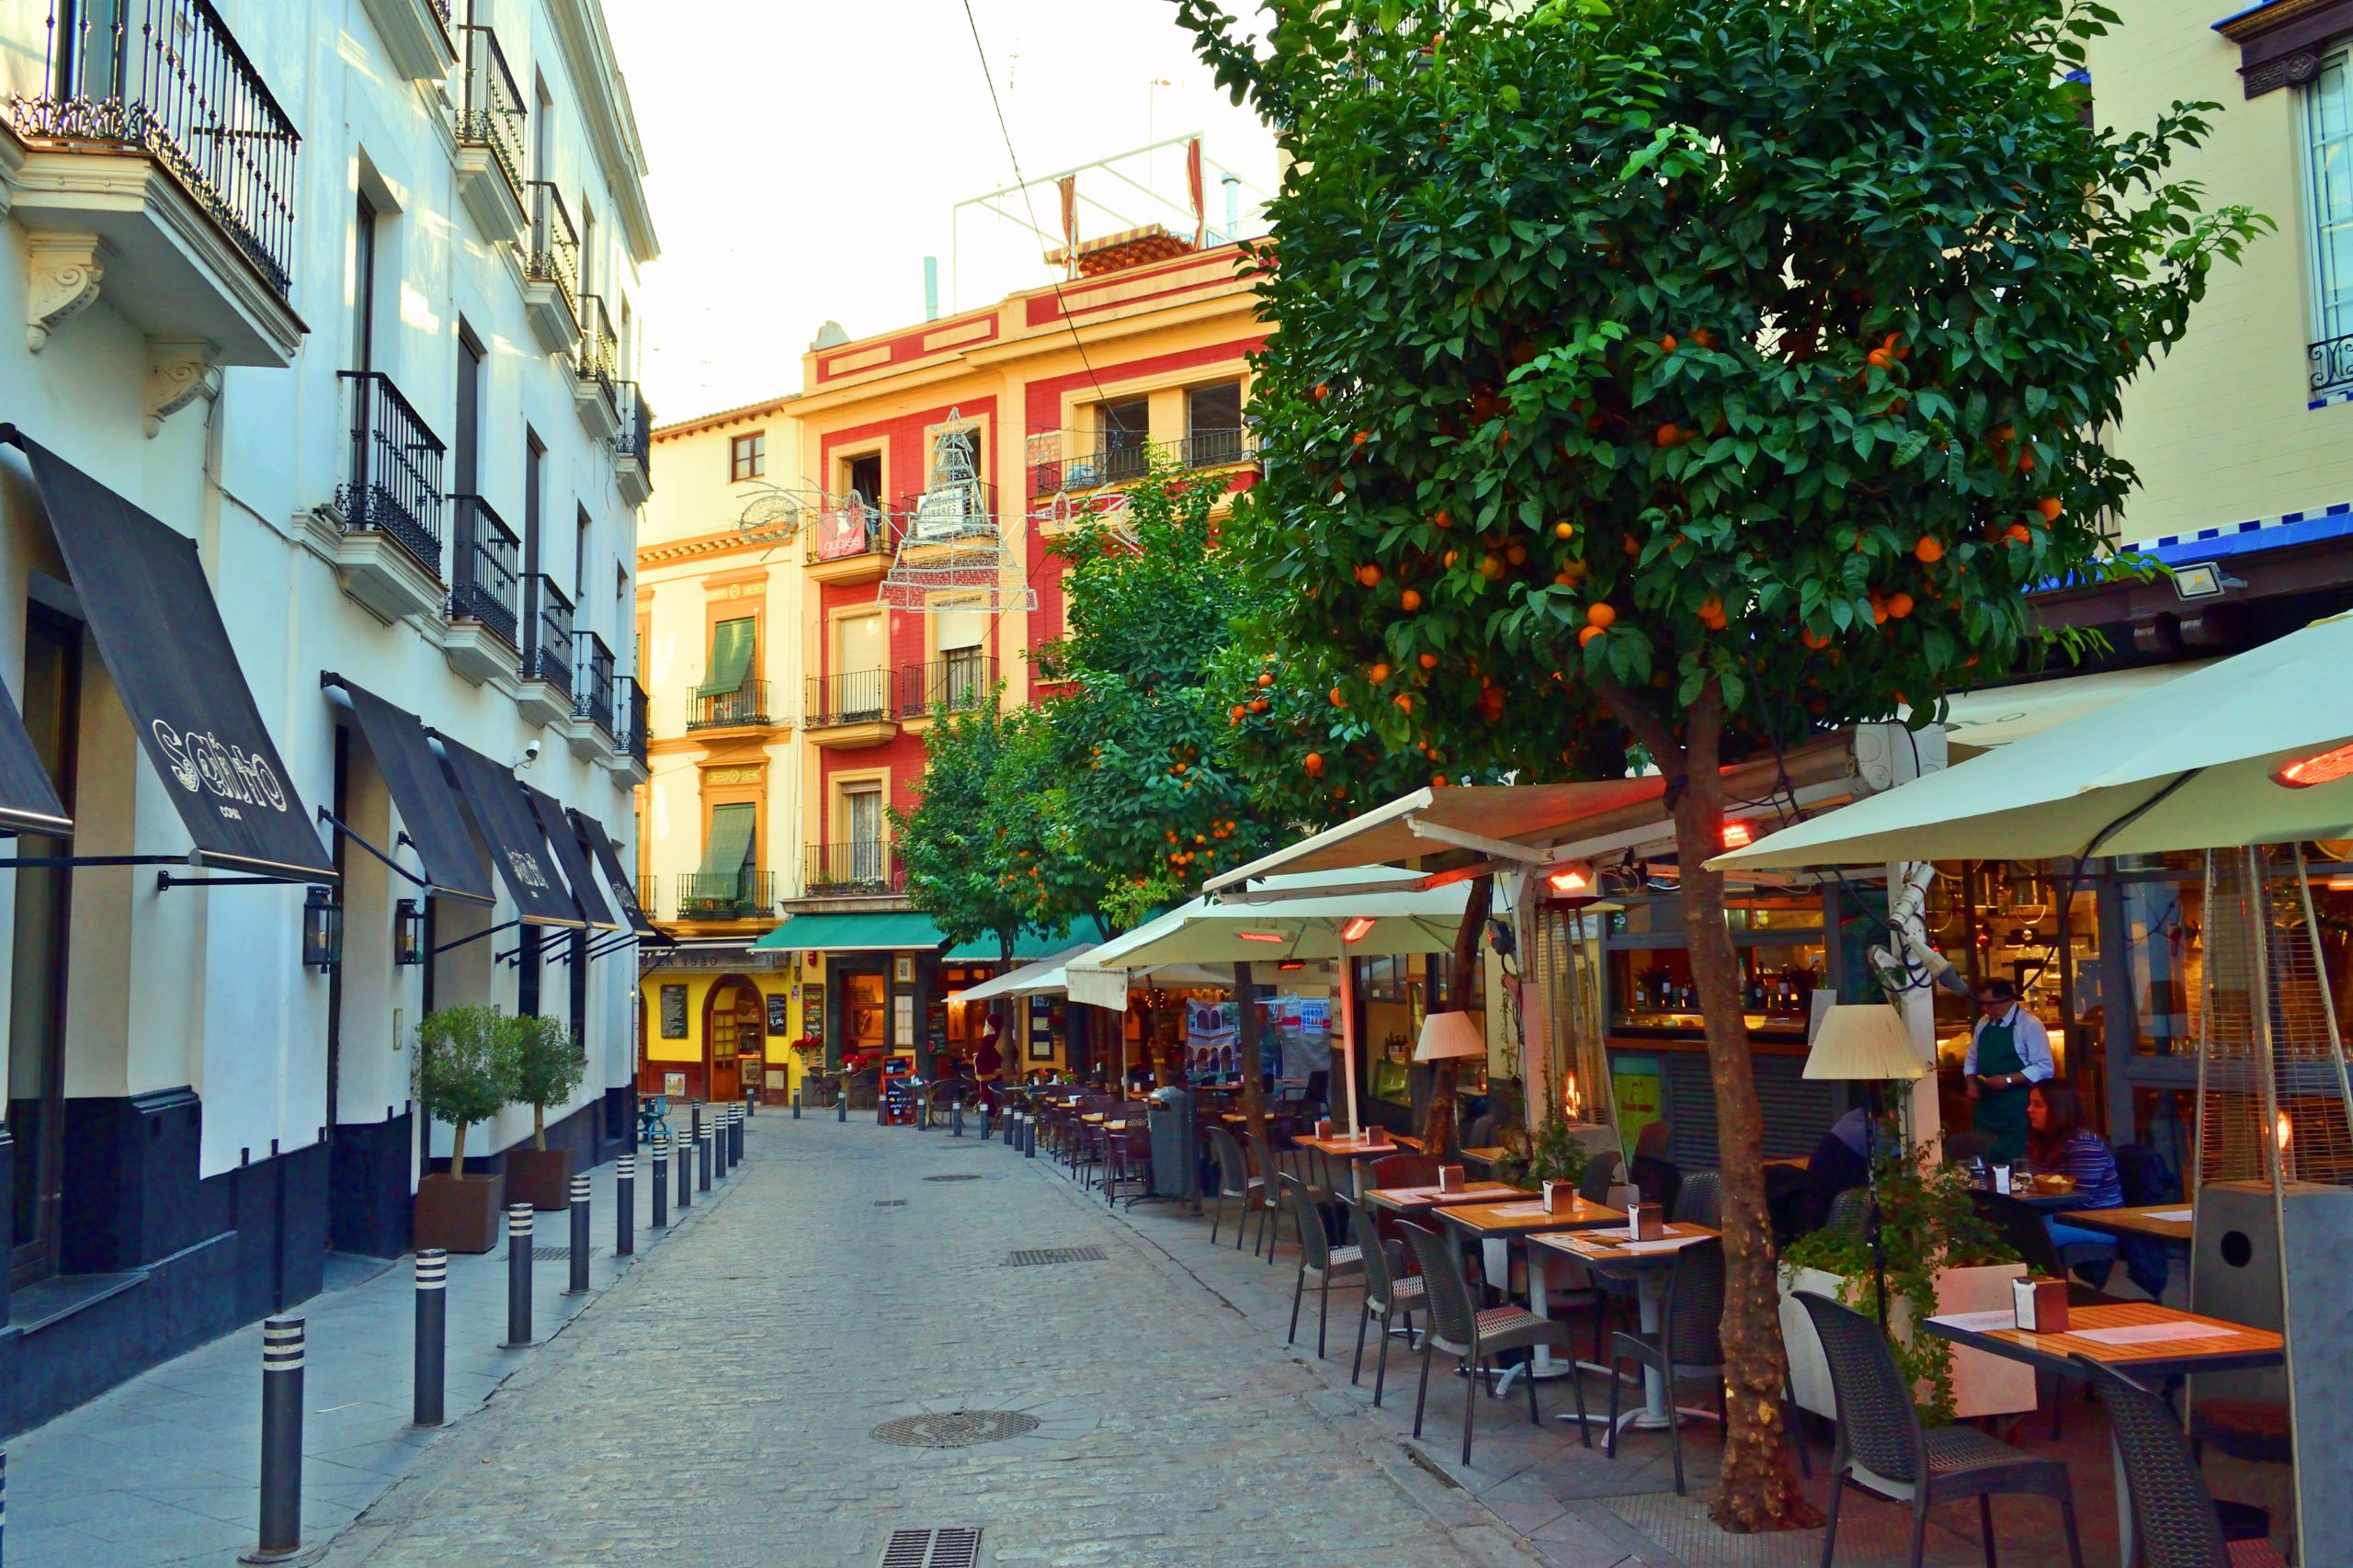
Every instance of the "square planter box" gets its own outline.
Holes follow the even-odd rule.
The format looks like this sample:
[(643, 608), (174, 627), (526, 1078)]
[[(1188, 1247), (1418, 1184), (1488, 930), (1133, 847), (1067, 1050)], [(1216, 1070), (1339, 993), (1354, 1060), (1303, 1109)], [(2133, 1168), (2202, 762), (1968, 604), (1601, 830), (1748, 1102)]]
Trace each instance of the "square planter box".
[(494, 1251), (503, 1234), (503, 1211), (506, 1179), (499, 1175), (455, 1176), (445, 1174), (428, 1174), (421, 1179), (415, 1199), (414, 1245), (419, 1249), (438, 1247), (451, 1253), (483, 1254)]
[(573, 1151), (566, 1149), (538, 1150), (520, 1145), (506, 1152), (506, 1200), (510, 1203), (529, 1202), (538, 1211), (563, 1211), (569, 1208), (569, 1184), (573, 1170)]
[[(1826, 1362), (1810, 1317), (1791, 1293), (1801, 1289), (1843, 1301), (1843, 1278), (1815, 1269), (1781, 1270), (1779, 1317), (1795, 1403), (1802, 1409), (1835, 1419), (1837, 1411)], [(1957, 1346), (1951, 1352), (1956, 1418), (2028, 1412), (2037, 1405), (2036, 1374), (2030, 1366), (1984, 1352)], [(2006, 1309), (2011, 1305), (2010, 1281), (2029, 1272), (2022, 1262), (1946, 1270), (1938, 1277), (1938, 1314)], [(1910, 1306), (1899, 1299), (1890, 1302), (1890, 1326), (1896, 1337), (1910, 1343)]]

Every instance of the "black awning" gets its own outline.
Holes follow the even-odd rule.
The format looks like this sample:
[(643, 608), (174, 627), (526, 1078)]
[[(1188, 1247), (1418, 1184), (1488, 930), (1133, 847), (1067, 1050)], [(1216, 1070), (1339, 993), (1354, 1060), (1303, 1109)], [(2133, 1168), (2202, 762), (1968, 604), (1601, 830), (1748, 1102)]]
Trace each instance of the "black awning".
[(604, 932), (617, 931), (622, 928), (595, 885), (595, 878), (562, 806), (543, 791), (529, 786), (521, 786), (568, 884), (578, 911), (592, 929)]
[(0, 686), (0, 833), (32, 833), (62, 837), (70, 835), (74, 829), (5, 684)]
[(337, 874), (308, 812), (293, 788), (244, 678), (192, 542), (11, 426), (0, 426), (0, 436), (24, 451), (51, 517), (51, 528), (97, 645), (142, 746), (165, 780), (202, 863), (303, 881), (334, 882)]
[(438, 731), (429, 731), (480, 834), (514, 899), (523, 923), (578, 928), (585, 924), (543, 846), (543, 833), (510, 771)]
[(495, 891), (475, 851), (466, 821), (434, 755), (419, 718), (331, 672), (322, 679), (345, 694), (401, 817), (404, 832), (422, 862), (426, 890), (433, 894), (484, 903), (494, 902)]
[(647, 918), (608, 833), (599, 821), (574, 808), (566, 812), (580, 841), (586, 846), (603, 872), (631, 928), (642, 937), (660, 935)]

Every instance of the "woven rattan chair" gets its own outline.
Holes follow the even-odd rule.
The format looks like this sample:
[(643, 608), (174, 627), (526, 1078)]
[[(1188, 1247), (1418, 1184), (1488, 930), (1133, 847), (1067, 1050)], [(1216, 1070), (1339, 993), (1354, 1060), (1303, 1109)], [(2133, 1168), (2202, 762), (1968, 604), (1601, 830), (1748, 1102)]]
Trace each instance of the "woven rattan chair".
[(1212, 1242), (1214, 1245), (1228, 1198), (1241, 1199), (1242, 1207), (1236, 1217), (1236, 1251), (1243, 1247), (1245, 1230), (1251, 1214), (1263, 1210), (1262, 1195), (1267, 1184), (1262, 1176), (1252, 1174), (1239, 1142), (1223, 1126), (1211, 1124), (1204, 1128), (1220, 1175), (1212, 1214)]
[(1284, 1201), (1290, 1207), (1300, 1233), (1301, 1250), (1288, 1344), (1295, 1341), (1305, 1284), (1313, 1278), (1319, 1285), (1318, 1358), (1325, 1354), (1328, 1327), (1329, 1290), (1335, 1282), (1362, 1281), (1367, 1275), (1362, 1253), (1357, 1245), (1336, 1247), (1329, 1245), (1320, 1215), (1311, 1198), (1309, 1185), (1297, 1176), (1279, 1176)]
[(1721, 1232), (1722, 1228), (1722, 1190), (1720, 1172), (1701, 1171), (1686, 1176), (1679, 1187), (1671, 1218), (1677, 1221), (1688, 1223)]
[(2161, 1399), (2118, 1372), (2079, 1354), (2074, 1358), (2104, 1402), (2128, 1486), (2140, 1563), (2148, 1568), (2284, 1568), (2284, 1560), (2268, 1540), (2227, 1541), (2219, 1513), (2172, 1410)]
[(1829, 1370), (1838, 1412), (1823, 1566), (1829, 1568), (1834, 1560), (1840, 1505), (1848, 1485), (1912, 1506), (1909, 1568), (1922, 1568), (1928, 1510), (1938, 1503), (1976, 1497), (1988, 1568), (1995, 1568), (1995, 1544), (1990, 1500), (1993, 1494), (2032, 1494), (2058, 1501), (2071, 1565), (2082, 1568), (2083, 1559), (2064, 1460), (2030, 1458), (1971, 1426), (1922, 1428), (1910, 1388), (1896, 1367), (1884, 1333), (1871, 1319), (1813, 1291), (1795, 1292), (1815, 1327)]
[[(1402, 1243), (1382, 1236), (1379, 1216), (1369, 1199), (1359, 1198), (1349, 1205), (1351, 1221), (1365, 1276), (1363, 1308), (1359, 1319), (1351, 1385), (1359, 1381), (1367, 1325), (1377, 1320), (1381, 1333), (1372, 1404), (1378, 1409), (1382, 1398), (1389, 1338), (1395, 1319), (1403, 1315), (1410, 1331), (1413, 1314), (1426, 1308), (1425, 1284), (1420, 1277), (1402, 1272)], [(1399, 1256), (1392, 1257), (1390, 1247), (1399, 1247)]]
[[(1427, 1227), (1409, 1221), (1401, 1226), (1415, 1252), (1424, 1283), (1428, 1311), (1413, 1436), (1421, 1437), (1433, 1350), (1441, 1350), (1461, 1358), (1473, 1372), (1465, 1386), (1461, 1460), (1470, 1463), (1480, 1372), (1490, 1358), (1500, 1353), (1548, 1345), (1570, 1354), (1568, 1326), (1512, 1305), (1476, 1310), (1451, 1245)], [(1530, 1424), (1540, 1425), (1534, 1377), (1527, 1381)], [(1586, 1418), (1580, 1381), (1571, 1377), (1581, 1427)]]
[[(1636, 1301), (1636, 1290), (1631, 1276), (1590, 1273), (1590, 1284), (1586, 1294), (1594, 1313), (1591, 1360), (1601, 1362), (1608, 1322), (1618, 1310)], [(1579, 1196), (1588, 1203), (1607, 1205), (1612, 1187), (1618, 1184), (1623, 1161), (1617, 1150), (1605, 1150), (1592, 1157), (1579, 1184)]]
[[(1630, 1359), (1657, 1373), (1666, 1384), (1669, 1409), (1674, 1405), (1673, 1389), (1678, 1379), (1704, 1375), (1715, 1381), (1720, 1429), (1724, 1424), (1723, 1354), (1720, 1335), (1725, 1285), (1724, 1262), (1721, 1242), (1711, 1239), (1680, 1248), (1672, 1266), (1660, 1331), (1619, 1332), (1612, 1339), (1608, 1454), (1614, 1460), (1619, 1447), (1617, 1422), (1621, 1381), (1615, 1374), (1618, 1362)], [(1671, 1418), (1667, 1427), (1677, 1494), (1686, 1490), (1677, 1419)]]
[[(1260, 1138), (1245, 1134), (1261, 1170), (1272, 1179), (1287, 1174), (1269, 1137)], [(1266, 1259), (1271, 1265), (1279, 1233), (1279, 1221), (1288, 1207), (1280, 1201), (1279, 1190), (1269, 1187), (1272, 1207), (1267, 1222)], [(1309, 1196), (1311, 1210), (1320, 1229), (1322, 1209), (1336, 1201), (1331, 1187), (1302, 1177), (1302, 1182)], [(1291, 1210), (1294, 1222), (1299, 1217), (1296, 1210)]]

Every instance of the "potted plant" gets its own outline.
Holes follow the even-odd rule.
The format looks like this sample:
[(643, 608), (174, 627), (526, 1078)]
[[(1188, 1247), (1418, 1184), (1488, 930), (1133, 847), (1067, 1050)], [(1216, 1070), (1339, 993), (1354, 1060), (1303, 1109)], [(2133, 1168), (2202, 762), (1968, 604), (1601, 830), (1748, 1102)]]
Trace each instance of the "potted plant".
[(548, 1108), (563, 1106), (578, 1089), (585, 1075), (586, 1062), (566, 1027), (552, 1018), (525, 1015), (505, 1019), (515, 1074), (514, 1099), (532, 1106), (533, 1135), (530, 1147), (517, 1146), (507, 1151), (506, 1160), (508, 1202), (529, 1202), (536, 1210), (555, 1211), (567, 1209), (574, 1155), (570, 1148), (548, 1149), (545, 1120)]
[[(1889, 1335), (1898, 1367), (1913, 1381), (1923, 1423), (1942, 1426), (1955, 1419), (2033, 1410), (2037, 1401), (2033, 1369), (1915, 1332), (1915, 1324), (1930, 1315), (2006, 1309), (2011, 1305), (2010, 1280), (2028, 1272), (2017, 1255), (1976, 1212), (1963, 1171), (1936, 1162), (1926, 1145), (1908, 1151), (1893, 1139), (1877, 1170)], [(1793, 1241), (1781, 1260), (1779, 1314), (1793, 1396), (1801, 1408), (1835, 1418), (1836, 1404), (1826, 1364), (1810, 1318), (1792, 1296), (1800, 1289), (1832, 1297), (1864, 1313), (1877, 1313), (1874, 1256), (1868, 1230), (1823, 1228)]]
[(415, 1245), (483, 1254), (496, 1246), (506, 1181), (501, 1174), (466, 1175), (465, 1152), (468, 1126), (493, 1116), (515, 1096), (511, 1038), (495, 1008), (468, 1004), (438, 1010), (420, 1021), (414, 1070), (415, 1099), (426, 1116), (453, 1125), (451, 1166), (447, 1174), (427, 1173), (420, 1179), (415, 1211)]

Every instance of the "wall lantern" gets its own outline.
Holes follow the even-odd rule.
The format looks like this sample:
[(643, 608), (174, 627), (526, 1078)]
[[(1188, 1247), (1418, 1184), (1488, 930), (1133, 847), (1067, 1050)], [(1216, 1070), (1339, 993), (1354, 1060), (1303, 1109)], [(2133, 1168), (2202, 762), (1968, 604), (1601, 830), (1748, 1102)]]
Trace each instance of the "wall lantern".
[(303, 912), (302, 940), (302, 961), (305, 967), (330, 970), (340, 963), (342, 937), (342, 906), (326, 887), (315, 883), (310, 888)]
[(392, 931), (394, 961), (399, 966), (421, 966), (425, 960), (426, 930), (425, 911), (419, 900), (404, 899), (397, 902)]

